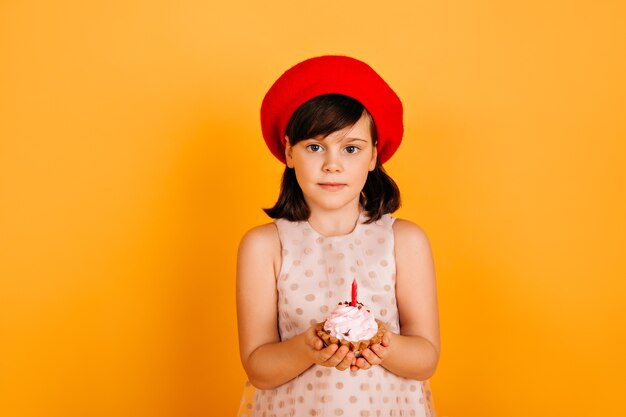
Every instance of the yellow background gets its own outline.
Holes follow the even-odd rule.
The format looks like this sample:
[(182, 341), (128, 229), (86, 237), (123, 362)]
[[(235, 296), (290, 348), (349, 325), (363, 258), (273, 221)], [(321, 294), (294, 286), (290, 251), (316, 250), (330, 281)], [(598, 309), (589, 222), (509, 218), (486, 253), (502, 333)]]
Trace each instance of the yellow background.
[(439, 368), (431, 383), (439, 417), (626, 415), (624, 402), (626, 253), (626, 7), (622, 1), (334, 1), (217, 2), (209, 1), (3, 1), (0, 5), (0, 410), (1, 416), (232, 416), (236, 412), (245, 377), (238, 358), (234, 295), (236, 246), (244, 231), (267, 220), (260, 209), (274, 203), (282, 167), (266, 149), (260, 135), (258, 110), (265, 91), (282, 72), (300, 60), (319, 54), (347, 54), (369, 62), (401, 96), (405, 106), (405, 141), (386, 167), (403, 191), (404, 205), (397, 215), (420, 223), (431, 239), (437, 268), (443, 349)]

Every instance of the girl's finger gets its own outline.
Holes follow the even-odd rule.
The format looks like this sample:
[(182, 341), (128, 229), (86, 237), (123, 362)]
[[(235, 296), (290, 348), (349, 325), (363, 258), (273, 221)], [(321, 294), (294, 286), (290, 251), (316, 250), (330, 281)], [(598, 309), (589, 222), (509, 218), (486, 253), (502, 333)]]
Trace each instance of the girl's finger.
[(390, 337), (389, 332), (385, 332), (383, 335), (381, 343), (383, 347), (388, 347), (390, 343)]
[(359, 369), (366, 370), (371, 368), (373, 364), (371, 363), (363, 357), (364, 358), (358, 358), (356, 364), (356, 365)]
[(371, 349), (376, 356), (382, 361), (387, 355), (389, 351), (387, 348), (379, 344), (371, 345)]
[(319, 351), (318, 356), (318, 362), (316, 363), (323, 364), (333, 357), (338, 349), (338, 347), (336, 344), (332, 344), (327, 347)]
[(322, 340), (318, 337), (313, 328), (310, 328), (306, 331), (305, 336), (305, 343), (312, 348), (319, 351), (320, 350), (324, 347), (324, 344)]
[(316, 350), (321, 350), (324, 348), (324, 344), (322, 340), (318, 338), (317, 338), (312, 341), (312, 347)]
[[(348, 352), (348, 348), (343, 346), (339, 346), (336, 350), (333, 355), (326, 359), (321, 365), (329, 367), (335, 367), (344, 360)], [(333, 345), (336, 346), (338, 345)]]
[(377, 365), (381, 363), (382, 359), (377, 355), (369, 349), (364, 349), (361, 353), (365, 361), (367, 362), (371, 365)]
[(348, 369), (351, 365), (354, 359), (354, 355), (352, 352), (348, 352), (345, 356), (335, 367), (337, 369), (341, 371)]

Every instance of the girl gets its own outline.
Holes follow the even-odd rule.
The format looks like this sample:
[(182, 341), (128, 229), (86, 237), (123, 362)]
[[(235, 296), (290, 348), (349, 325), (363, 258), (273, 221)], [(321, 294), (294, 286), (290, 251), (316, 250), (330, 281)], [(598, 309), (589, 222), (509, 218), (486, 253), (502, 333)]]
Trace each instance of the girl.
[[(382, 167), (399, 146), (402, 136), (402, 104), (397, 96), (379, 75), (365, 63), (345, 56), (321, 56), (301, 62), (283, 74), (268, 91), (261, 108), (261, 121), (264, 138), (272, 153), (286, 165), (278, 202), (265, 212), (275, 221), (252, 229), (242, 239), (239, 250), (237, 272), (237, 296), (240, 356), (251, 385), (257, 388), (253, 402), (244, 401), (239, 415), (262, 416), (434, 416), (426, 381), (435, 371), (440, 352), (438, 314), (434, 268), (429, 242), (423, 230), (416, 224), (390, 216), (400, 205), (399, 189)], [(313, 329), (341, 302), (350, 298), (352, 279), (357, 280), (359, 298), (389, 329), (380, 343), (362, 351), (358, 358), (344, 346), (325, 345)]]

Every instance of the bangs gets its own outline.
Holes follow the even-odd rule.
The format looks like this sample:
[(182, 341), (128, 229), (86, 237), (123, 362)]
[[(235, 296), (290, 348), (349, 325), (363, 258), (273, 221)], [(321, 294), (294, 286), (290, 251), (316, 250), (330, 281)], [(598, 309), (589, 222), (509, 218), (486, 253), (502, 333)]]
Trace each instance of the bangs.
[(373, 120), (362, 104), (358, 101), (350, 97), (339, 94), (328, 94), (316, 97), (302, 104), (293, 114), (286, 128), (286, 135), (289, 139), (290, 144), (293, 145), (302, 140), (320, 136), (324, 137), (334, 132), (353, 125), (361, 118), (364, 112), (368, 115), (372, 124), (370, 129), (373, 141), (376, 144), (375, 134), (376, 130), (373, 126)]

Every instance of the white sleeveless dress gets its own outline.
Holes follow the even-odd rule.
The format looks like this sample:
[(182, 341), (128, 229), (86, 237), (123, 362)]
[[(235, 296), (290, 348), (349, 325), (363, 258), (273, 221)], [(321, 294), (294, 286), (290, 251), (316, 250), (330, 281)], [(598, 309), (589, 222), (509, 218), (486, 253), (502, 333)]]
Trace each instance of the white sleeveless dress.
[[(303, 332), (312, 324), (323, 321), (339, 302), (350, 300), (352, 279), (356, 278), (358, 285), (358, 300), (367, 306), (393, 333), (399, 333), (399, 321), (395, 292), (395, 272), (394, 243), (392, 226), (395, 219), (388, 214), (372, 224), (365, 224), (366, 217), (362, 213), (354, 230), (348, 235), (323, 237), (306, 222), (292, 222), (282, 219), (275, 220), (282, 247), (282, 265), (277, 282), (278, 296), (278, 323), (281, 340), (286, 340)], [(274, 389), (256, 391), (251, 400), (251, 385), (247, 383), (248, 391), (242, 400), (239, 415), (248, 417), (361, 416), (366, 417), (435, 416), (428, 383), (399, 377), (380, 366), (354, 372), (314, 365), (292, 380)]]

